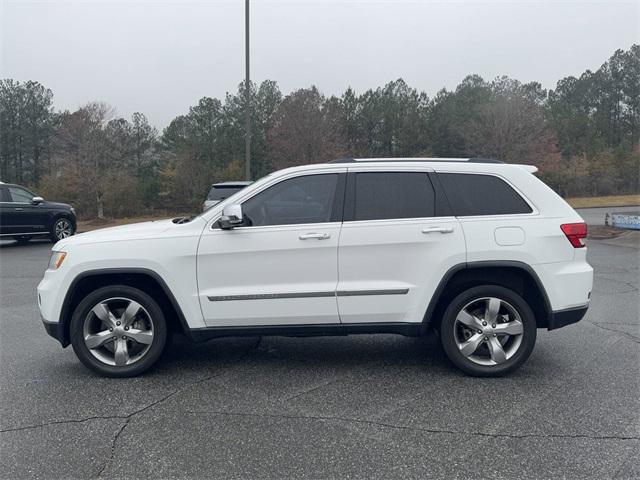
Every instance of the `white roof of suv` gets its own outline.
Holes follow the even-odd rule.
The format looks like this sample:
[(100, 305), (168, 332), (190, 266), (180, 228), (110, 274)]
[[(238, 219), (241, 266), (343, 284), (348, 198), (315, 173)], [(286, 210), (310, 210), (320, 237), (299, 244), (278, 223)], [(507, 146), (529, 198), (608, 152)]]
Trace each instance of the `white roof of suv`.
[(433, 157), (385, 157), (381, 158), (349, 158), (337, 159), (328, 163), (340, 163), (363, 162), (459, 162), (482, 163), (505, 163), (496, 159), (488, 158), (455, 158)]

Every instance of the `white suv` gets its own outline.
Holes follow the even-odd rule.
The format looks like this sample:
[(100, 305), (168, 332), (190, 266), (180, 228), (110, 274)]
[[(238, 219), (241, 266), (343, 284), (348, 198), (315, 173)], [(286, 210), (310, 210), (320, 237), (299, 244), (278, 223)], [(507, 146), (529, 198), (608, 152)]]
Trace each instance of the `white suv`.
[(528, 358), (534, 346), (537, 328), (555, 329), (579, 321), (587, 311), (594, 272), (586, 261), (586, 224), (568, 204), (532, 174), (537, 168), (479, 159), (351, 159), (287, 169), (268, 175), (186, 223), (184, 219), (158, 221), (105, 229), (65, 239), (54, 245), (50, 264), (38, 288), (38, 301), (46, 330), (64, 346), (71, 344), (84, 365), (104, 375), (122, 377), (139, 374), (157, 362), (171, 331), (181, 332), (194, 341), (226, 336), (286, 335), (290, 336), (389, 333), (418, 337), (435, 328), (450, 361), (463, 371), (476, 376), (500, 375), (514, 370)]

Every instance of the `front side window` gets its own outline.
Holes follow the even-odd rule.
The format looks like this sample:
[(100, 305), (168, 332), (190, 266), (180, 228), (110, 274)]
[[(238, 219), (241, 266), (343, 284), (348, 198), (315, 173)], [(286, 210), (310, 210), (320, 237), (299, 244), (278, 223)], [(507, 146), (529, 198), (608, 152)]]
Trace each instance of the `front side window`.
[(319, 223), (331, 222), (334, 198), (338, 181), (338, 174), (319, 174), (298, 177), (285, 180), (259, 193), (242, 204), (243, 212), (247, 226), (264, 226)]
[(17, 187), (8, 187), (11, 202), (27, 203), (31, 203), (34, 196), (32, 193), (24, 189)]
[(532, 213), (532, 209), (528, 204), (511, 186), (501, 179), (493, 175), (473, 174), (439, 173), (438, 176), (445, 190), (448, 199), (456, 216), (500, 215)]
[(354, 220), (368, 220), (414, 218), (434, 217), (435, 194), (427, 174), (423, 172), (363, 172), (355, 174), (355, 195)]

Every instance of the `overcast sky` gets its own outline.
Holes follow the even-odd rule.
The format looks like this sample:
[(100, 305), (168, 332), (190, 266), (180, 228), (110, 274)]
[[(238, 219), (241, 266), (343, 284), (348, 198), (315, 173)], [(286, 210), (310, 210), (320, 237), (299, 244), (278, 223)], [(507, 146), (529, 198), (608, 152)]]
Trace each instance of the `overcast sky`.
[[(251, 23), (252, 80), (275, 79), (284, 93), (314, 84), (325, 94), (339, 94), (351, 85), (358, 93), (400, 77), (431, 96), (443, 87), (454, 88), (466, 74), (478, 73), (488, 80), (502, 74), (524, 81), (538, 80), (547, 88), (553, 88), (559, 78), (597, 68), (618, 48), (626, 49), (640, 41), (640, 1), (537, 2), (477, 1), (437, 2), (423, 1), (252, 0)], [(244, 74), (244, 0), (174, 1), (112, 0), (107, 2), (0, 0), (0, 32), (1, 50), (0, 77), (38, 81), (53, 90), (57, 109), (73, 109), (94, 99), (110, 103), (122, 117), (141, 110), (153, 124), (161, 129), (205, 95), (223, 98), (226, 91), (235, 91)]]

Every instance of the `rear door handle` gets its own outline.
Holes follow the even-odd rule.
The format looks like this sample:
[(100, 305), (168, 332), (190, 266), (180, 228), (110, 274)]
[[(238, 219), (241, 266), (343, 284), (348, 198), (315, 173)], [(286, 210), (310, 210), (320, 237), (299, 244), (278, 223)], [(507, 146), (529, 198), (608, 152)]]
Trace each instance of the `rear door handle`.
[(15, 211), (23, 211), (23, 208), (19, 207), (15, 207), (14, 210)]
[(435, 226), (433, 227), (426, 227), (422, 229), (422, 233), (424, 234), (437, 233), (441, 233), (443, 234), (448, 233), (452, 233), (453, 231), (453, 227), (443, 227)]
[(299, 236), (299, 239), (302, 240), (314, 239), (321, 240), (328, 239), (332, 236), (328, 233), (307, 233)]

